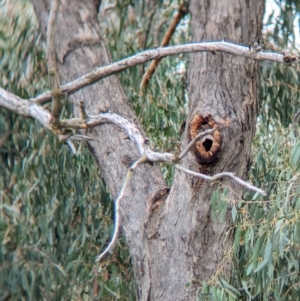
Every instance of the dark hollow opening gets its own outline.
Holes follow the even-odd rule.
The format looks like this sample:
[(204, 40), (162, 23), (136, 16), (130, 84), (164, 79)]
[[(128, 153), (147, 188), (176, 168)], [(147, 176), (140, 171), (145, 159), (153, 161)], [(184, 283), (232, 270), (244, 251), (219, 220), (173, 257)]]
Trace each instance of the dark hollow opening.
[(209, 151), (211, 149), (213, 142), (211, 139), (207, 139), (202, 143), (206, 151)]

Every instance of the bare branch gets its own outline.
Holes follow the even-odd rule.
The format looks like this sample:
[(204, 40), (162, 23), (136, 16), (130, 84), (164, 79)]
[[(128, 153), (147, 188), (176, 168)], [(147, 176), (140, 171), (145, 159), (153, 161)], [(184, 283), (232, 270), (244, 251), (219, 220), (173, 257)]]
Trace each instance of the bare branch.
[(138, 165), (147, 161), (146, 157), (142, 157), (134, 163), (128, 170), (123, 183), (120, 193), (115, 202), (115, 227), (113, 236), (110, 242), (104, 251), (96, 258), (95, 262), (97, 262), (101, 260), (105, 255), (112, 251), (117, 243), (121, 225), (120, 204), (121, 201), (123, 197), (127, 186), (132, 175), (134, 170), (138, 167)]
[(133, 122), (126, 119), (114, 113), (109, 112), (107, 113), (102, 113), (96, 116), (89, 116), (86, 123), (87, 127), (93, 127), (93, 126), (109, 122), (114, 124), (118, 126), (125, 131), (129, 139), (131, 139), (136, 145), (141, 156), (145, 156), (149, 162), (163, 162), (172, 163), (173, 154), (169, 153), (160, 153), (151, 151), (147, 143), (147, 139), (142, 135), (137, 127)]
[(114, 113), (106, 112), (108, 113), (102, 113), (98, 115), (94, 116), (88, 116), (87, 121), (87, 126), (90, 127), (101, 124), (109, 122), (114, 124), (118, 126), (125, 131), (129, 139), (131, 139), (136, 145), (141, 156), (145, 155), (144, 154), (144, 150), (146, 145), (146, 140), (140, 132), (139, 130), (133, 122), (126, 119)]
[[(182, 18), (186, 15), (188, 11), (185, 3), (181, 3), (178, 9), (178, 11), (174, 18), (165, 34), (161, 43), (161, 47), (164, 47), (168, 45), (170, 41), (172, 36), (174, 33), (177, 26), (180, 22)], [(140, 86), (140, 91), (142, 91), (142, 89), (146, 88), (152, 75), (153, 75), (161, 60), (161, 58), (160, 58), (153, 60), (150, 65), (143, 77)]]
[(39, 105), (33, 102), (25, 100), (5, 90), (0, 87), (0, 106), (1, 106), (19, 115), (23, 115), (24, 116), (33, 118), (37, 120), (45, 127), (49, 129), (50, 129), (50, 123), (52, 119), (51, 113)]
[(74, 155), (75, 155), (77, 154), (77, 150), (74, 144), (70, 139), (66, 139), (65, 142), (66, 143), (67, 143), (71, 150)]
[(146, 150), (145, 150), (144, 154), (148, 161), (155, 163), (156, 162), (163, 162), (172, 164), (174, 162), (172, 161), (174, 156), (172, 153), (165, 153), (153, 152), (152, 150), (148, 149)]
[[(149, 150), (145, 150), (145, 155), (138, 160), (129, 168), (122, 186), (121, 192), (115, 202), (115, 227), (113, 236), (109, 244), (103, 252), (97, 257), (95, 261), (97, 262), (104, 258), (105, 255), (112, 251), (117, 243), (121, 225), (120, 202), (124, 195), (125, 191), (133, 172), (139, 164), (144, 163), (148, 161), (155, 162), (159, 162), (157, 161), (172, 163), (173, 155), (169, 153), (156, 153)], [(179, 165), (175, 164), (175, 168), (176, 168), (186, 173), (196, 177), (211, 181), (214, 181), (223, 177), (229, 177), (231, 178), (241, 185), (249, 189), (259, 193), (266, 196), (266, 192), (256, 187), (251, 184), (244, 181), (237, 177), (232, 173), (228, 172), (224, 172), (211, 176), (206, 175), (189, 170)], [(213, 128), (212, 130), (208, 130), (197, 135), (191, 142), (181, 155), (183, 157), (197, 140), (201, 137), (213, 132)]]
[[(113, 123), (123, 129), (131, 140), (135, 142), (141, 156), (143, 156), (144, 152), (147, 147), (146, 142), (147, 141), (140, 132), (134, 123), (114, 113), (106, 112), (108, 113), (102, 113), (96, 116), (87, 116), (85, 119), (81, 118), (74, 118), (62, 120), (59, 121), (59, 128), (52, 129), (53, 115), (41, 106), (33, 102), (21, 98), (1, 88), (0, 89), (0, 106), (1, 106), (19, 115), (33, 118), (40, 122), (45, 128), (55, 132), (59, 137), (61, 141), (65, 141), (67, 139), (76, 140), (77, 137), (81, 140), (93, 139), (83, 135), (76, 135), (72, 138), (72, 133), (66, 133), (60, 130), (67, 129), (85, 129), (94, 127), (106, 123)], [(84, 111), (82, 114), (86, 116)]]
[[(126, 132), (129, 138), (133, 140), (137, 146), (142, 157), (132, 165), (129, 169), (126, 176), (120, 193), (115, 202), (115, 227), (113, 236), (107, 248), (96, 258), (96, 262), (100, 261), (106, 255), (113, 250), (117, 242), (121, 225), (120, 202), (124, 195), (127, 186), (134, 170), (139, 164), (144, 163), (148, 161), (153, 162), (164, 162), (172, 164), (174, 163), (174, 155), (170, 153), (159, 153), (151, 151), (146, 143), (144, 138), (135, 125), (124, 118), (113, 113), (104, 113), (97, 116), (89, 116), (90, 124), (94, 122), (99, 123), (105, 120), (116, 124)], [(192, 175), (206, 180), (213, 181), (223, 177), (230, 177), (241, 185), (249, 189), (257, 192), (266, 195), (266, 192), (242, 180), (234, 175), (233, 173), (227, 172), (220, 173), (213, 176), (209, 176), (191, 171), (179, 165), (175, 164), (175, 167), (180, 170)], [(178, 157), (178, 158), (182, 159), (196, 142), (200, 138), (214, 132), (214, 129), (209, 129), (200, 133), (192, 140)]]
[[(182, 53), (205, 52), (223, 52), (238, 56), (248, 57), (249, 58), (260, 61), (267, 60), (275, 62), (284, 63), (284, 54), (261, 52), (254, 52), (248, 47), (235, 44), (224, 41), (219, 41), (215, 42), (208, 42), (194, 43), (147, 50), (106, 66), (97, 68), (91, 72), (61, 87), (62, 94), (70, 95), (87, 86), (93, 84), (103, 78), (120, 72), (130, 67), (150, 61), (150, 60), (162, 58), (169, 56), (177, 55)], [(48, 91), (30, 100), (42, 104), (46, 103), (51, 100), (52, 96), (50, 91)]]
[(179, 5), (178, 11), (174, 17), (168, 29), (165, 34), (161, 43), (161, 47), (164, 47), (168, 45), (170, 41), (172, 36), (174, 33), (177, 26), (180, 22), (181, 20), (188, 12), (187, 4), (183, 2)]
[(87, 141), (96, 140), (96, 138), (90, 137), (85, 135), (79, 134), (75, 134), (71, 136), (68, 139), (72, 141)]
[(243, 186), (250, 190), (257, 192), (265, 196), (267, 195), (265, 191), (258, 188), (247, 182), (246, 182), (235, 176), (235, 174), (230, 172), (223, 172), (213, 175), (215, 176), (210, 176), (196, 172), (192, 171), (181, 166), (176, 164), (175, 167), (175, 168), (193, 176), (206, 180), (210, 181), (214, 181), (221, 178), (225, 177), (229, 177), (231, 178), (238, 183)]
[[(85, 129), (89, 126), (87, 124), (88, 120), (76, 118), (72, 119), (62, 120), (53, 128), (53, 123), (54, 119), (52, 114), (47, 110), (41, 106), (35, 103), (21, 98), (1, 88), (0, 89), (0, 106), (1, 106), (19, 115), (33, 118), (40, 122), (43, 126), (53, 132), (58, 137), (61, 142), (65, 141), (70, 147), (73, 153), (76, 154), (74, 151), (75, 147), (72, 141), (77, 140), (77, 141), (81, 140), (82, 141), (93, 140), (94, 138), (83, 135), (77, 134), (77, 135), (67, 130), (74, 129)], [(106, 119), (103, 120), (97, 124), (102, 124), (106, 122)], [(95, 124), (91, 125), (95, 127)]]

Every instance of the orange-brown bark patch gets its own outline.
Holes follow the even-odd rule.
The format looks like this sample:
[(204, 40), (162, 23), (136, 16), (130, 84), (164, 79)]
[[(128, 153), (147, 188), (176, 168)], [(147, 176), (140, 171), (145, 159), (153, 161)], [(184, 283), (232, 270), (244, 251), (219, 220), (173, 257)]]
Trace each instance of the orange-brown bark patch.
[(218, 159), (217, 156), (221, 148), (221, 136), (218, 125), (215, 121), (210, 115), (204, 116), (198, 114), (194, 116), (194, 117), (190, 123), (189, 128), (189, 135), (191, 140), (196, 137), (197, 134), (208, 129), (215, 129), (213, 134), (213, 138), (211, 142), (211, 146), (205, 145), (205, 141), (210, 138), (204, 137), (203, 139), (196, 142), (194, 150), (196, 157), (201, 164), (215, 164)]

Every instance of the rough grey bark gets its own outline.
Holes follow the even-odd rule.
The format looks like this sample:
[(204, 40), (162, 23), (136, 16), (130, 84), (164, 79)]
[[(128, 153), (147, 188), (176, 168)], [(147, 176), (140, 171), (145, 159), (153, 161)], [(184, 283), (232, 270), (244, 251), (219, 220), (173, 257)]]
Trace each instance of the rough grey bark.
[[(169, 194), (158, 168), (150, 165), (139, 166), (132, 180), (122, 205), (123, 229), (130, 249), (136, 280), (139, 300), (193, 300), (200, 283), (213, 275), (231, 244), (230, 234), (226, 242), (224, 239), (232, 223), (228, 215), (224, 223), (212, 222), (209, 202), (214, 186), (177, 171)], [(215, 127), (217, 134), (210, 140), (197, 145), (204, 153), (191, 152), (183, 161), (183, 165), (193, 170), (211, 174), (226, 170), (234, 172), (241, 177), (245, 176), (250, 163), (251, 141), (253, 137), (257, 112), (258, 90), (258, 66), (251, 59), (239, 58), (224, 54), (208, 54), (192, 54), (189, 72), (189, 114), (186, 128), (182, 141), (183, 147), (187, 144), (201, 117), (203, 127)], [(66, 1), (62, 1), (57, 18), (55, 34), (60, 80), (65, 83), (78, 77), (98, 66), (108, 64), (111, 59), (101, 35), (97, 17), (98, 2), (73, 0), (71, 5)], [(223, 39), (226, 35), (230, 40), (245, 44), (252, 43), (260, 32), (264, 6), (262, 0), (242, 1), (192, 0), (190, 4), (193, 36), (195, 41)], [(121, 187), (126, 171), (128, 161), (138, 159), (138, 154), (133, 143), (124, 139), (124, 134), (112, 124), (106, 124), (90, 131), (98, 140), (91, 143), (90, 148), (101, 170), (101, 175), (105, 180), (114, 199)], [(85, 97), (86, 112), (93, 115), (108, 109), (125, 117), (137, 121), (128, 104), (117, 77), (111, 76), (90, 87), (85, 88), (70, 97), (77, 115), (76, 104), (80, 97)], [(32, 0), (44, 35), (45, 34), (50, 3), (46, 1)], [(239, 194), (240, 190), (228, 180), (223, 180), (223, 185), (230, 185), (235, 193)]]
[[(177, 171), (165, 208), (158, 220), (159, 224), (155, 233), (148, 242), (150, 254), (159, 254), (156, 265), (151, 262), (152, 278), (152, 284), (155, 290), (151, 291), (151, 300), (187, 300), (192, 299), (199, 284), (213, 275), (232, 242), (229, 231), (232, 225), (229, 213), (224, 223), (217, 223), (212, 221), (209, 203), (211, 194), (215, 187)], [(210, 117), (216, 124), (220, 133), (220, 137), (215, 136), (213, 140), (220, 140), (220, 144), (212, 155), (212, 160), (199, 159), (196, 153), (190, 153), (184, 160), (183, 165), (191, 170), (200, 171), (211, 175), (225, 170), (234, 172), (240, 177), (245, 177), (250, 164), (251, 143), (255, 130), (258, 96), (258, 65), (250, 59), (239, 58), (224, 54), (199, 53), (191, 55), (188, 77), (189, 83), (189, 114), (182, 144), (186, 145), (189, 139), (189, 132), (192, 126), (191, 122), (196, 115), (200, 115), (209, 122)], [(244, 44), (253, 43), (261, 30), (264, 7), (264, 2), (260, 0), (252, 1), (238, 1), (234, 0), (222, 1), (206, 1), (192, 0), (190, 6), (193, 41), (224, 39), (225, 35), (230, 40)], [(241, 191), (229, 180), (224, 180), (221, 184), (230, 186), (235, 191), (230, 196), (237, 199)], [(191, 287), (185, 291), (184, 287), (186, 283), (191, 283)]]

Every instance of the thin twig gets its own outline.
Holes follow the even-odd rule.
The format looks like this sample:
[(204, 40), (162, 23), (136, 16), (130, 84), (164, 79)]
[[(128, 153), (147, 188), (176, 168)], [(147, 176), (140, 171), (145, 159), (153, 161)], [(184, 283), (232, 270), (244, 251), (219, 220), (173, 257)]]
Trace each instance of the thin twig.
[[(170, 41), (172, 36), (174, 33), (177, 26), (180, 22), (183, 17), (187, 14), (188, 10), (186, 9), (186, 5), (185, 3), (181, 3), (178, 9), (178, 11), (174, 18), (165, 34), (161, 43), (161, 47), (164, 47), (168, 45)], [(153, 60), (150, 65), (143, 77), (140, 86), (140, 92), (147, 87), (150, 79), (152, 75), (153, 75), (161, 60), (161, 58), (160, 58)]]
[(113, 236), (110, 242), (104, 251), (96, 258), (95, 262), (97, 262), (101, 260), (106, 254), (112, 251), (117, 243), (118, 238), (120, 230), (121, 224), (120, 203), (125, 193), (126, 188), (132, 175), (134, 170), (138, 167), (138, 165), (147, 161), (146, 157), (142, 157), (136, 161), (128, 170), (123, 183), (120, 193), (115, 202), (115, 227)]
[(223, 177), (229, 177), (231, 178), (238, 183), (243, 186), (250, 190), (257, 192), (265, 196), (267, 195), (265, 191), (258, 188), (247, 182), (246, 182), (235, 176), (235, 174), (230, 172), (223, 172), (213, 175), (215, 176), (210, 176), (196, 172), (190, 170), (185, 168), (184, 167), (177, 164), (175, 164), (175, 168), (193, 176), (206, 180), (210, 181), (214, 181)]
[[(243, 46), (223, 41), (219, 41), (215, 42), (209, 42), (193, 43), (182, 45), (172, 46), (147, 50), (106, 66), (97, 68), (92, 71), (73, 81), (60, 87), (62, 92), (65, 95), (70, 95), (87, 86), (93, 84), (103, 78), (120, 72), (138, 64), (142, 64), (151, 60), (180, 54), (182, 53), (205, 52), (223, 52), (238, 56), (246, 57), (260, 61), (267, 60), (282, 63), (284, 63), (284, 58), (283, 54), (262, 52), (253, 53), (251, 49), (249, 51), (249, 46)], [(30, 100), (43, 105), (52, 99), (51, 92), (49, 91), (41, 94), (35, 98)]]
[(74, 143), (71, 141), (73, 140), (67, 139), (66, 138), (65, 142), (70, 148), (73, 154), (76, 155), (77, 155), (77, 150)]

